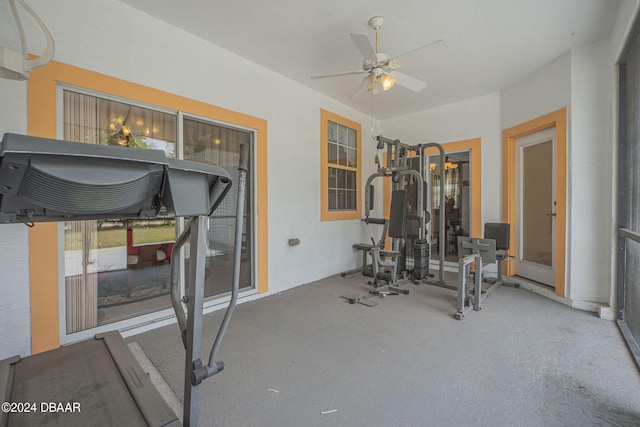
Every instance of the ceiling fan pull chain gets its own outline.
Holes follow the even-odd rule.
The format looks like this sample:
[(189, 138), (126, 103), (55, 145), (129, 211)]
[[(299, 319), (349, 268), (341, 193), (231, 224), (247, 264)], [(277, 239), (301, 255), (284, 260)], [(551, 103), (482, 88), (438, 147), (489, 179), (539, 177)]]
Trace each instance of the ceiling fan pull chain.
[(373, 91), (370, 91), (370, 115), (371, 125), (370, 123), (371, 129), (371, 133), (372, 139), (376, 140), (375, 139), (373, 120)]

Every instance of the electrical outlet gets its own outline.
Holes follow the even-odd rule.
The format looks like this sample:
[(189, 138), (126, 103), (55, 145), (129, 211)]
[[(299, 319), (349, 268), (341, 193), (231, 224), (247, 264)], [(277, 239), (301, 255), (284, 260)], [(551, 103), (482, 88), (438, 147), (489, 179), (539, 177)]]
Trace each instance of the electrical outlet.
[(25, 61), (22, 54), (6, 47), (0, 46), (0, 78), (23, 81), (28, 79), (29, 75), (29, 72), (25, 70)]

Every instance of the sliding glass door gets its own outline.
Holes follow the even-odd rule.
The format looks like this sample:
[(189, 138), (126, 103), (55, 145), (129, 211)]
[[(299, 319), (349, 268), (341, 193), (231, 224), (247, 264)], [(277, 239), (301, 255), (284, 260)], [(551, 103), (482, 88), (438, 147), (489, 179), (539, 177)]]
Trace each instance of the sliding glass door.
[[(141, 321), (150, 322), (149, 316), (171, 308), (169, 291), (172, 251), (180, 224), (160, 212), (160, 217), (149, 219), (106, 221), (81, 221), (65, 222), (61, 229), (61, 256), (64, 261), (62, 291), (65, 335), (70, 335), (108, 325), (130, 327)], [(236, 178), (240, 143), (253, 143), (253, 131), (214, 122), (209, 119), (189, 118), (178, 112), (64, 86), (57, 91), (62, 107), (62, 138), (70, 141), (126, 147), (134, 149), (162, 149), (168, 157), (178, 157), (225, 167)], [(223, 294), (231, 288), (233, 236), (235, 225), (235, 192), (231, 191), (210, 220), (207, 259), (206, 297), (214, 298)], [(246, 288), (254, 287), (253, 272), (253, 202), (251, 171), (250, 167), (245, 217), (241, 287)], [(189, 260), (187, 247), (183, 264)]]
[(618, 228), (617, 297), (617, 317), (620, 328), (640, 368), (640, 200), (640, 183), (638, 179), (640, 175), (640, 124), (637, 119), (640, 108), (640, 49), (638, 45), (640, 30), (640, 18), (636, 18), (633, 30), (625, 48), (619, 68), (619, 125)]
[[(234, 183), (238, 181), (239, 146), (244, 143), (252, 145), (253, 132), (218, 124), (185, 117), (183, 121), (184, 131), (184, 159), (225, 167)], [(205, 298), (230, 291), (233, 271), (233, 253), (237, 196), (236, 191), (231, 191), (225, 198), (208, 221), (208, 249), (206, 257), (205, 282)], [(253, 220), (251, 220), (253, 183), (250, 170), (247, 176), (247, 182), (243, 231), (243, 241), (240, 274), (240, 289), (252, 286), (252, 237)]]

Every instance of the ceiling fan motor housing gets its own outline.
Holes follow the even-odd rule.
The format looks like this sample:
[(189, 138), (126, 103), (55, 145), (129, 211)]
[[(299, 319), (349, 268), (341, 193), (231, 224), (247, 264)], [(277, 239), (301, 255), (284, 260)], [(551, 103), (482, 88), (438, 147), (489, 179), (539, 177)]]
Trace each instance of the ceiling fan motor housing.
[(368, 72), (371, 72), (371, 70), (380, 69), (385, 72), (387, 67), (393, 68), (397, 68), (395, 61), (389, 61), (389, 55), (382, 53), (376, 53), (377, 59), (375, 62), (367, 59), (363, 59), (363, 69)]

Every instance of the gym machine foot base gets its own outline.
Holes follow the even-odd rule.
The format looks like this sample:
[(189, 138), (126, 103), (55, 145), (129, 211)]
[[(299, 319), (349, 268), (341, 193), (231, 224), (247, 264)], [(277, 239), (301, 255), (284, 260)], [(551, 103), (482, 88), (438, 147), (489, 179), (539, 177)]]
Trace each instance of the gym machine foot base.
[(386, 285), (372, 290), (367, 294), (360, 296), (355, 297), (349, 296), (342, 296), (342, 298), (345, 298), (350, 304), (354, 304), (358, 303), (369, 306), (374, 306), (379, 304), (377, 302), (367, 301), (375, 297), (384, 298), (388, 296), (405, 295), (409, 295), (409, 290), (400, 288), (401, 287), (390, 285)]

